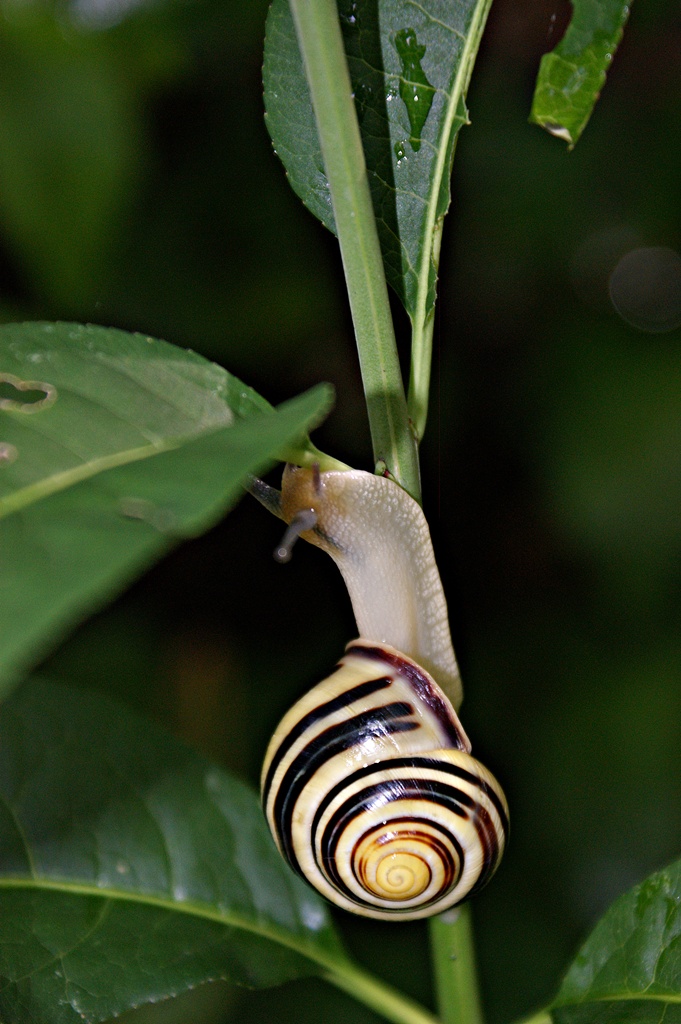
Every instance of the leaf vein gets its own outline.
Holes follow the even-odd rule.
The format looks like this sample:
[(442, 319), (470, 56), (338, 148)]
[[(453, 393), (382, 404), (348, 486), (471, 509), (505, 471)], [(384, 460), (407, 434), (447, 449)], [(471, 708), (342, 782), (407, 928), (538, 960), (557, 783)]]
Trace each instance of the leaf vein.
[(7, 809), (11, 818), (15, 825), (18, 834), (24, 847), (28, 864), (33, 877), (37, 877), (36, 867), (32, 857), (31, 848), (19, 818), (9, 801), (0, 796), (0, 800)]
[(458, 30), (437, 18), (421, 4), (414, 0), (407, 0), (407, 5), (415, 8), (427, 18), (432, 23), (441, 27), (452, 34), (465, 43), (467, 37)]

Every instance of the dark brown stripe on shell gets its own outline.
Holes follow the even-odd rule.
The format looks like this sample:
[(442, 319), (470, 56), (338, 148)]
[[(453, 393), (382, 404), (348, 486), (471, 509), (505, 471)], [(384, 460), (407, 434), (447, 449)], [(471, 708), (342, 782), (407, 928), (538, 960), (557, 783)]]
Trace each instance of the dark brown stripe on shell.
[[(432, 823), (425, 819), (410, 818), (391, 822), (391, 829), (398, 832), (400, 839), (409, 840), (415, 840), (435, 851), (444, 865), (444, 882), (441, 891), (446, 891), (450, 889), (453, 883), (454, 866), (452, 860), (450, 851), (445, 843), (429, 832), (419, 830), (417, 825), (422, 824), (432, 828)], [(380, 833), (383, 827), (381, 824), (363, 834), (353, 848), (351, 859), (352, 872), (359, 885), (368, 892), (372, 892), (365, 875), (358, 870), (358, 847), (373, 834)], [(425, 866), (428, 872), (428, 882), (423, 888), (424, 892), (432, 881), (432, 871), (429, 864), (424, 860)], [(382, 844), (380, 837), (376, 844), (379, 848)], [(394, 901), (399, 903), (400, 897), (395, 897)], [(385, 842), (389, 842), (392, 837), (386, 837)], [(389, 895), (378, 898), (390, 899)]]
[(293, 868), (302, 874), (293, 846), (292, 837), (292, 820), (298, 798), (313, 775), (331, 758), (369, 739), (380, 738), (397, 733), (411, 731), (419, 728), (419, 722), (413, 719), (414, 707), (406, 702), (396, 702), (376, 708), (372, 708), (346, 721), (337, 724), (319, 733), (299, 753), (286, 770), (278, 788), (273, 807), (273, 820), (284, 854)]
[[(483, 854), (480, 875), (473, 888), (477, 892), (493, 874), (500, 858), (500, 844), (491, 818), (486, 809), (477, 807), (470, 795), (438, 779), (408, 779), (382, 780), (354, 794), (336, 810), (327, 823), (320, 841), (321, 865), (316, 852), (316, 834), (321, 815), (314, 817), (317, 828), (313, 827), (311, 834), (312, 851), (318, 866), (336, 888), (357, 903), (357, 897), (348, 891), (336, 868), (336, 852), (343, 832), (349, 822), (359, 814), (385, 810), (382, 826), (389, 830), (393, 827), (386, 804), (404, 799), (419, 800), (440, 804), (456, 815), (468, 819), (476, 830)], [(462, 868), (464, 856), (459, 841), (453, 833), (434, 821), (428, 821), (430, 825), (445, 834), (458, 851)], [(429, 763), (440, 769), (440, 763), (431, 758)], [(396, 821), (418, 820), (401, 816)], [(463, 773), (474, 781), (479, 781), (469, 773)], [(425, 760), (416, 759), (395, 759), (395, 761)], [(443, 889), (437, 898), (444, 896), (447, 890)], [(380, 771), (382, 766), (373, 766), (375, 771)]]
[(417, 696), (431, 711), (438, 720), (453, 749), (466, 750), (466, 746), (453, 720), (449, 703), (433, 689), (431, 678), (412, 661), (401, 655), (387, 651), (381, 647), (366, 646), (361, 643), (351, 643), (346, 649), (346, 656), (354, 651), (361, 655), (390, 666), (407, 680)]
[(458, 766), (450, 765), (437, 759), (424, 755), (418, 756), (392, 758), (377, 764), (371, 764), (358, 769), (331, 788), (319, 805), (312, 823), (312, 833), (313, 843), (321, 818), (330, 804), (347, 788), (351, 787), (355, 782), (386, 770), (405, 768), (436, 770), (445, 774), (451, 775), (479, 788), (487, 795), (497, 811), (505, 838), (508, 834), (509, 825), (507, 815), (499, 796), (492, 787), (478, 776)]
[[(408, 826), (407, 833), (413, 835), (421, 824), (441, 833), (446, 840), (439, 841), (429, 833), (425, 837), (429, 846), (438, 851), (444, 864), (445, 884), (428, 900), (405, 907), (396, 906), (380, 909), (386, 913), (392, 914), (409, 913), (436, 903), (452, 888), (457, 884), (461, 874), (464, 858), (463, 850), (459, 841), (446, 826), (423, 817), (416, 816), (410, 817), (403, 816), (390, 823), (398, 831), (403, 824)], [(368, 900), (363, 900), (344, 883), (336, 867), (335, 859), (325, 864), (325, 873), (330, 883), (341, 893), (356, 904), (376, 909), (376, 905)], [(358, 845), (377, 828), (370, 828), (358, 839)], [(449, 846), (454, 848), (458, 860), (454, 861)], [(357, 879), (353, 859), (352, 870)]]
[[(321, 862), (318, 866), (335, 882), (340, 879), (335, 866), (337, 848), (343, 833), (349, 822), (360, 815), (375, 812), (382, 813), (382, 826), (391, 831), (393, 826), (388, 805), (403, 800), (422, 800), (446, 805), (450, 812), (467, 820), (471, 816), (462, 804), (460, 791), (427, 779), (398, 779), (394, 780), (381, 780), (352, 795), (336, 810), (327, 823), (320, 840)], [(400, 813), (394, 820), (411, 822), (417, 818)], [(439, 828), (455, 843), (457, 838), (448, 830)], [(311, 838), (316, 858), (316, 835), (312, 833)], [(365, 830), (365, 835), (374, 830), (373, 826)], [(439, 827), (436, 823), (430, 822), (435, 827)]]
[[(273, 778), (279, 765), (286, 754), (300, 737), (313, 725), (324, 718), (333, 714), (352, 703), (381, 690), (388, 688), (392, 682), (391, 678), (383, 676), (368, 680), (349, 689), (315, 708), (302, 717), (283, 739), (272, 757), (262, 789), (262, 803), (266, 806)], [(338, 665), (335, 669), (336, 673), (342, 666)]]
[(484, 854), (481, 868), (478, 878), (468, 893), (467, 898), (473, 896), (485, 886), (495, 872), (501, 859), (502, 851), (494, 825), (487, 809), (480, 807), (474, 822)]

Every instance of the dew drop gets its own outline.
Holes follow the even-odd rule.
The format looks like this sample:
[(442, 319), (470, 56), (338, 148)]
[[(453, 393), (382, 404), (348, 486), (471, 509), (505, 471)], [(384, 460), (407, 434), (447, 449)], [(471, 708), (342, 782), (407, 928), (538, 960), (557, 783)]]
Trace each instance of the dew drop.
[(12, 464), (16, 460), (18, 453), (17, 447), (8, 442), (0, 442), (0, 468), (3, 468)]
[(346, 8), (339, 11), (340, 20), (346, 25), (354, 28), (357, 24), (358, 19), (357, 10), (357, 2), (353, 2), (346, 7)]
[[(440, 917), (443, 923), (451, 925), (455, 924), (459, 917), (461, 912), (461, 906), (456, 906), (444, 912)], [(452, 954), (451, 959), (455, 960), (457, 955)]]
[(326, 922), (326, 918), (322, 909), (316, 905), (304, 903), (300, 911), (302, 921), (305, 927), (313, 931), (318, 931), (322, 929)]

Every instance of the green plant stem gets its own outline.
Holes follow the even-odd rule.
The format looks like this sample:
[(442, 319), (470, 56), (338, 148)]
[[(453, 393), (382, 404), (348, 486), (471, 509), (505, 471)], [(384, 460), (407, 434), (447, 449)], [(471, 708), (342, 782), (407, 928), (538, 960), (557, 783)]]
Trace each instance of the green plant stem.
[(469, 905), (465, 905), (457, 910), (431, 919), (429, 923), (435, 982), (440, 1019), (445, 1024), (483, 1024), (482, 1008), (478, 989), (471, 915)]
[(420, 499), (420, 483), (417, 447), (409, 422), (380, 247), (369, 187), (365, 161), (335, 0), (289, 0), (309, 85), (333, 208), (355, 331), (372, 439), (375, 462), (385, 463), (390, 474), (415, 498)]

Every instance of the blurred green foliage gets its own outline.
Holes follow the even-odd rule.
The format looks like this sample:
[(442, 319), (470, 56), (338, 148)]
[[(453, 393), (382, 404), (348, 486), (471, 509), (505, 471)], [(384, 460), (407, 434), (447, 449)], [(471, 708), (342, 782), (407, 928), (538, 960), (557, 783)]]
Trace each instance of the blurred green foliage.
[[(636, 331), (619, 318), (608, 298), (608, 278), (622, 254), (641, 245), (681, 248), (679, 6), (659, 0), (636, 4), (606, 87), (582, 140), (573, 152), (527, 122), (538, 58), (556, 41), (570, 6), (541, 0), (496, 0), (469, 96), (471, 119), (459, 142), (442, 259), (432, 414), (423, 448), (424, 496), (451, 608), (452, 626), (467, 689), (463, 717), (477, 752), (505, 784), (514, 816), (511, 845), (499, 876), (475, 904), (481, 974), (490, 1023), (512, 1019), (548, 998), (581, 937), (617, 894), (681, 852), (681, 330), (656, 335)], [(336, 243), (297, 202), (270, 147), (262, 119), (260, 71), (266, 0), (237, 5), (214, 0), (135, 2), (2, 0), (0, 12), (0, 314), (3, 319), (72, 318), (147, 332), (212, 356), (275, 403), (324, 378), (336, 384), (337, 407), (317, 440), (344, 461), (369, 468), (370, 450)], [(165, 722), (254, 782), (268, 733), (290, 700), (327, 671), (353, 631), (350, 607), (334, 568), (317, 551), (301, 549), (285, 569), (269, 558), (280, 526), (246, 501), (222, 526), (176, 552), (106, 612), (84, 625), (48, 664), (53, 676), (113, 691)], [(204, 993), (183, 1018), (207, 1022), (370, 1021), (370, 1014), (318, 984), (289, 986), (280, 993)], [(430, 999), (425, 931), (421, 924), (393, 927), (343, 918), (348, 942), (364, 962), (421, 999)], [(170, 1021), (159, 1006), (138, 1020)]]

